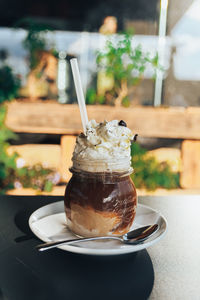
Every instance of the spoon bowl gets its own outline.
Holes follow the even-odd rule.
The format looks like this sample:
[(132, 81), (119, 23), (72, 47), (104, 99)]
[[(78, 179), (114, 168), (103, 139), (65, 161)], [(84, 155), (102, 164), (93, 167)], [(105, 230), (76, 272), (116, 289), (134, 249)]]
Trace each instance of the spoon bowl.
[(154, 225), (149, 225), (142, 227), (138, 228), (127, 233), (120, 237), (122, 238), (124, 243), (129, 244), (137, 244), (142, 242), (148, 238), (157, 231), (159, 227), (158, 224), (152, 224)]

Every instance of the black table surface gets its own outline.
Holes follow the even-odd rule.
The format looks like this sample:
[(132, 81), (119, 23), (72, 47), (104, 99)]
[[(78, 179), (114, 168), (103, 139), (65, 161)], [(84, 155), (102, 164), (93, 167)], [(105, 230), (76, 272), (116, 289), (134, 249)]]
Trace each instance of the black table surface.
[(95, 256), (72, 253), (58, 249), (53, 249), (46, 252), (38, 252), (34, 247), (41, 242), (33, 234), (29, 228), (28, 221), (30, 214), (43, 205), (64, 199), (61, 197), (21, 197), (5, 196), (0, 198), (0, 295), (0, 299), (11, 300), (63, 300), (61, 299), (77, 300), (81, 299), (94, 300), (130, 299), (143, 300), (148, 298), (153, 287), (154, 279), (154, 273), (151, 259), (146, 250), (134, 253), (123, 255), (101, 256)]
[[(148, 249), (149, 256), (146, 249), (135, 254), (121, 255), (109, 257), (79, 255), (56, 249), (43, 253), (37, 252), (33, 247), (40, 242), (32, 233), (27, 224), (30, 214), (39, 207), (53, 202), (62, 200), (62, 197), (32, 196), (23, 197), (15, 196), (0, 196), (0, 286), (3, 295), (2, 299), (14, 300), (31, 299), (71, 299), (121, 299), (144, 299), (151, 290), (154, 279), (154, 286), (149, 299), (164, 300), (183, 299), (200, 300), (200, 195), (171, 196), (139, 196), (139, 203), (145, 204), (161, 212), (166, 218), (168, 222), (168, 232), (162, 240)], [(18, 290), (23, 291), (19, 298), (14, 292)], [(143, 289), (140, 288), (142, 277), (144, 281)], [(153, 274), (151, 259), (154, 267), (155, 281)], [(55, 277), (52, 270), (59, 271)], [(61, 274), (65, 273), (65, 280)], [(64, 295), (62, 290), (65, 286)], [(56, 277), (56, 281), (51, 279)]]

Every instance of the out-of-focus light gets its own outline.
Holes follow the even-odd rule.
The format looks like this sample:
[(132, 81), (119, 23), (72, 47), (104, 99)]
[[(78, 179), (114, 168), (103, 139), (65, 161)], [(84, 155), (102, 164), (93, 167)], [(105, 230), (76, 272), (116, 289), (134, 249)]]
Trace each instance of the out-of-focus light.
[(196, 0), (196, 2), (195, 0), (187, 11), (185, 15), (183, 17), (185, 16), (190, 18), (194, 20), (200, 20), (200, 1), (198, 0)]
[(17, 158), (16, 163), (17, 168), (21, 168), (24, 167), (26, 162), (25, 161), (23, 158)]
[[(166, 28), (167, 24), (167, 16), (168, 0), (161, 0), (160, 3), (160, 13), (159, 26), (159, 30), (158, 37), (159, 35), (158, 44), (158, 56), (160, 65), (164, 65), (165, 47)], [(158, 69), (156, 72), (155, 92), (154, 93), (154, 106), (159, 106), (161, 105), (162, 87), (163, 77), (163, 73), (162, 71)]]
[(68, 99), (67, 98), (66, 90), (67, 86), (67, 65), (66, 58), (67, 54), (66, 51), (61, 51), (59, 52), (58, 69), (57, 81), (58, 93), (58, 99), (59, 103), (66, 103)]
[(167, 9), (168, 5), (168, 0), (161, 0), (160, 3), (160, 8), (163, 9)]
[(14, 183), (14, 187), (15, 189), (19, 189), (22, 188), (22, 184), (18, 181), (15, 181)]
[(60, 51), (59, 54), (59, 58), (61, 59), (65, 59), (67, 55), (68, 54), (64, 51)]

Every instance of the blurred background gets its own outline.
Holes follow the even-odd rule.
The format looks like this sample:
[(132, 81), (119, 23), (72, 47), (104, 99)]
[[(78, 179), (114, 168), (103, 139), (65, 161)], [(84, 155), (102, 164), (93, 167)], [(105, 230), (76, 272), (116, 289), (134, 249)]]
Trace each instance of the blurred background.
[(81, 126), (75, 91), (69, 62), (72, 57), (78, 58), (83, 86), (90, 119), (103, 120), (124, 119), (132, 130), (139, 135), (137, 142), (132, 145), (132, 158), (134, 170), (133, 179), (138, 189), (139, 194), (196, 193), (200, 190), (200, 165), (199, 161), (200, 147), (200, 34), (198, 29), (200, 25), (200, 0), (166, 0), (156, 1), (132, 0), (82, 1), (78, 0), (36, 1), (32, 3), (23, 0), (1, 0), (0, 21), (0, 193), (17, 194), (46, 194), (63, 195), (65, 186), (71, 176), (68, 170), (71, 164), (71, 157), (76, 137), (81, 131)]

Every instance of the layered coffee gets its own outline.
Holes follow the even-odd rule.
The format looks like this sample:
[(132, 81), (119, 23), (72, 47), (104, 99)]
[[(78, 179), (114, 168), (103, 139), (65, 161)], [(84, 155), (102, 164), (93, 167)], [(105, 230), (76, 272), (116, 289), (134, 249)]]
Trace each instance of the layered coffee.
[(137, 201), (136, 190), (129, 176), (132, 171), (130, 160), (130, 143), (133, 138), (133, 134), (126, 126), (125, 122), (116, 120), (109, 122), (97, 123), (93, 120), (88, 123), (87, 127), (86, 134), (80, 134), (77, 139), (72, 159), (73, 163), (71, 170), (73, 175), (67, 186), (65, 196), (65, 210), (67, 218), (67, 225), (73, 232), (80, 236), (120, 235), (126, 233), (132, 224), (135, 216)]

